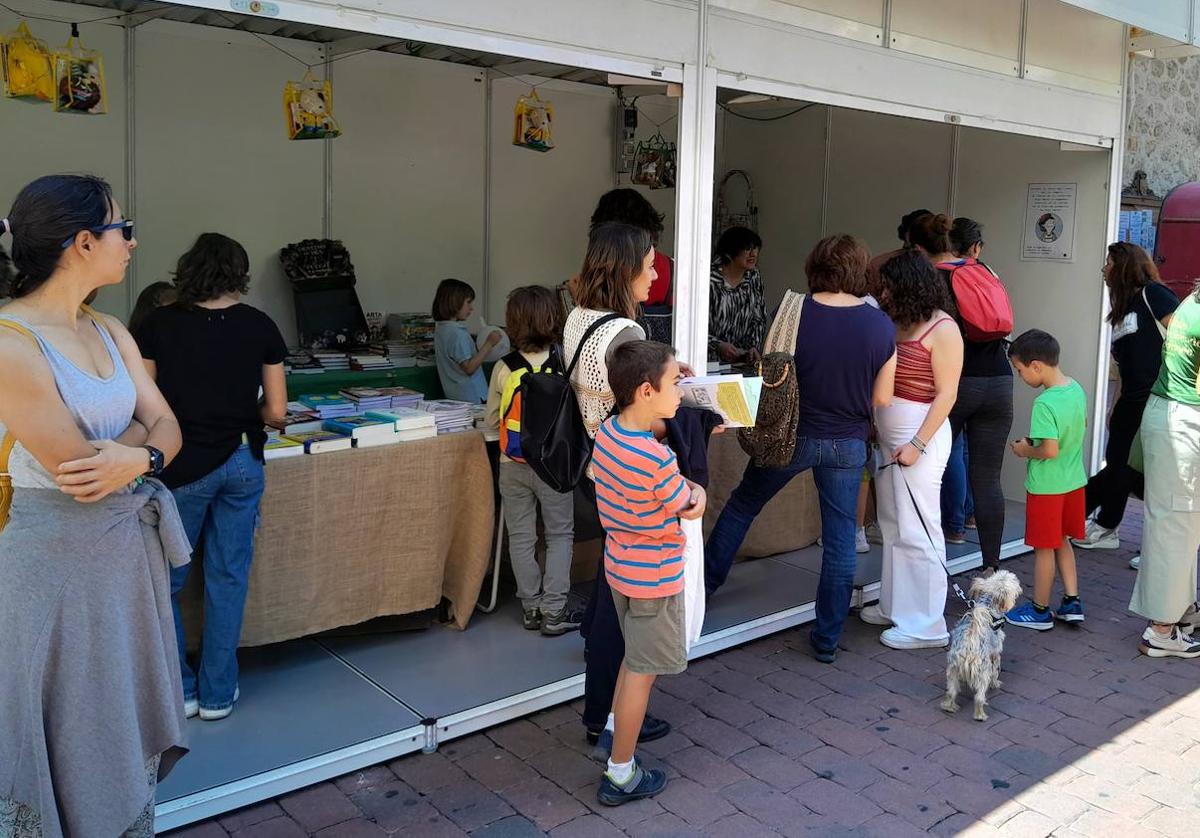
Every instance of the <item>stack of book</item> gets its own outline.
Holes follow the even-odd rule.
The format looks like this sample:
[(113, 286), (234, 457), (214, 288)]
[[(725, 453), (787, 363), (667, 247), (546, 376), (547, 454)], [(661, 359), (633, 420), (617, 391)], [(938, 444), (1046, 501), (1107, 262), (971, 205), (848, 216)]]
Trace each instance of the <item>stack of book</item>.
[(277, 433), (273, 436), (269, 435), (264, 447), (264, 459), (268, 461), (302, 455), (306, 453), (303, 444), (282, 436)]
[(356, 411), (356, 406), (351, 400), (339, 395), (300, 395), (299, 400), (300, 404), (304, 406), (306, 410), (314, 412), (321, 420), (354, 415)]
[(363, 448), (394, 444), (402, 441), (396, 430), (394, 421), (366, 416), (355, 415), (336, 419), (325, 420), (325, 431), (347, 435), (355, 448)]
[(284, 362), (285, 374), (318, 374), (324, 371), (320, 362), (308, 352), (303, 350), (294, 350), (289, 353)]
[(408, 408), (416, 408), (424, 399), (424, 395), (417, 391), (401, 386), (378, 388), (380, 392), (390, 397), (390, 405), (384, 405), (393, 409)]
[(317, 350), (311, 354), (321, 365), (324, 370), (346, 370), (350, 369), (350, 360), (348, 355), (344, 352), (333, 350)]
[(371, 411), (367, 413), (367, 418), (391, 422), (400, 441), (412, 441), (436, 437), (438, 433), (435, 415), (425, 411), (411, 408), (400, 407), (389, 410)]
[(389, 358), (383, 355), (370, 353), (357, 353), (350, 356), (350, 369), (357, 371), (371, 371), (388, 370), (393, 369), (394, 365)]
[(267, 428), (268, 437), (277, 437), (281, 434), (302, 433), (322, 429), (322, 421), (315, 412), (305, 409), (297, 403), (289, 403), (287, 412), (281, 421)]
[(303, 433), (287, 434), (281, 436), (279, 440), (287, 440), (299, 445), (305, 454), (317, 454), (349, 449), (352, 445), (352, 440), (350, 436), (334, 432), (322, 430)]
[(474, 406), (470, 403), (444, 399), (424, 402), (420, 405), (421, 409), (433, 415), (435, 419), (438, 434), (444, 434), (458, 432), (472, 429), (474, 425), (472, 410)]
[(391, 408), (392, 404), (392, 397), (380, 389), (364, 387), (353, 387), (341, 389), (340, 394), (354, 403), (355, 407), (355, 413), (360, 415), (370, 410)]
[(389, 340), (385, 342), (385, 346), (388, 357), (394, 368), (410, 368), (416, 366), (416, 358), (417, 350), (411, 345), (398, 341)]

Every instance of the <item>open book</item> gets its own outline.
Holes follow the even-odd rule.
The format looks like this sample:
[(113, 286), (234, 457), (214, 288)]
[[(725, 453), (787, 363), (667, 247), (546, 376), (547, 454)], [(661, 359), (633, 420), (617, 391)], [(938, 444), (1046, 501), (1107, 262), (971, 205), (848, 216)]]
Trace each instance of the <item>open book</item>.
[(688, 406), (707, 409), (719, 414), (725, 426), (729, 428), (754, 427), (763, 384), (761, 377), (745, 377), (739, 374), (726, 375), (708, 375), (682, 379), (679, 385), (682, 391), (682, 403)]

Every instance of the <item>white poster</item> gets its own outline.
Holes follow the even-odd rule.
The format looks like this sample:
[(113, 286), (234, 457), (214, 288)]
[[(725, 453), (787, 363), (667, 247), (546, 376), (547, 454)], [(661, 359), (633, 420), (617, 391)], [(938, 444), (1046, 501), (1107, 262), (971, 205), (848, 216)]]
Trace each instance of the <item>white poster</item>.
[(1073, 261), (1073, 243), (1075, 226), (1077, 183), (1029, 183), (1028, 188), (1021, 260)]

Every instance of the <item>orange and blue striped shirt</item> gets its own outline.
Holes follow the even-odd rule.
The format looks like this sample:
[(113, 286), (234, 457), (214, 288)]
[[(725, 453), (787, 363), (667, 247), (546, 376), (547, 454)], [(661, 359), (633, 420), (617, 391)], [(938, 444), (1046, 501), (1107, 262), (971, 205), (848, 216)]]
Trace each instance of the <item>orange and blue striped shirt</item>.
[(661, 598), (671, 596), (683, 590), (684, 538), (678, 516), (688, 505), (691, 492), (680, 472), (674, 453), (656, 440), (651, 433), (626, 430), (615, 416), (604, 422), (597, 433), (592, 461), (599, 515), (607, 535), (605, 546), (605, 571), (611, 588), (631, 598)]

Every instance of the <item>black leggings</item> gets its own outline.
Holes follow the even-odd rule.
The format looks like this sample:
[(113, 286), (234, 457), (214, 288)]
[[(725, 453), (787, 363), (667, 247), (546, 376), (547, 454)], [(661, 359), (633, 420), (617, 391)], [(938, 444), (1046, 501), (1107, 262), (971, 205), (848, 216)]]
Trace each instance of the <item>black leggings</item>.
[[(611, 709), (620, 668), (625, 654), (624, 640), (611, 591), (606, 578), (602, 551), (591, 595), (581, 626), (581, 631), (585, 644), (585, 700), (583, 722), (587, 727), (598, 730), (604, 727)], [(592, 520), (598, 525), (594, 483), (585, 477), (578, 487), (577, 499), (585, 501)], [(601, 528), (600, 537), (605, 538)]]
[(957, 400), (949, 415), (953, 436), (965, 431), (969, 450), (968, 477), (975, 501), (975, 514), (984, 568), (998, 568), (1005, 521), (1005, 502), (1001, 482), (1001, 473), (1013, 422), (1013, 377), (1009, 375), (990, 377), (963, 377), (960, 381)]
[(1147, 400), (1135, 399), (1131, 400), (1121, 396), (1114, 405), (1109, 422), (1109, 434), (1105, 452), (1106, 465), (1089, 480), (1086, 490), (1086, 507), (1089, 514), (1098, 508), (1097, 523), (1107, 529), (1116, 529), (1122, 520), (1130, 493), (1139, 498), (1143, 497), (1144, 475), (1129, 467), (1128, 462), (1133, 439), (1140, 426)]

